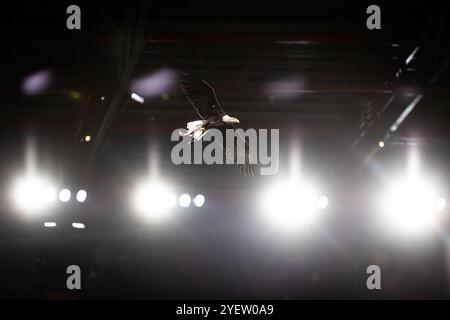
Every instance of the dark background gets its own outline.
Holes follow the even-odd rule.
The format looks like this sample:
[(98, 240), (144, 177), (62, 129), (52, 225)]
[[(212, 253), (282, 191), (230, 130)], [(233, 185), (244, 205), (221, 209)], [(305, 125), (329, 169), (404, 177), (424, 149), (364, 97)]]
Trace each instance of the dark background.
[[(383, 175), (403, 165), (411, 144), (420, 149), (428, 169), (449, 188), (449, 80), (450, 43), (449, 8), (445, 3), (398, 1), (393, 4), (381, 3), (382, 30), (366, 29), (367, 3), (297, 1), (292, 4), (266, 3), (232, 5), (218, 2), (194, 5), (168, 2), (70, 2), (21, 1), (5, 7), (1, 12), (0, 141), (0, 297), (5, 298), (253, 298), (257, 299), (342, 298), (449, 298), (448, 225), (425, 238), (400, 241), (373, 223), (373, 199)], [(302, 171), (326, 186), (331, 203), (318, 229), (293, 236), (271, 231), (259, 222), (258, 193), (277, 178), (269, 176), (241, 177), (234, 166), (173, 165), (170, 159), (170, 133), (196, 117), (176, 81), (163, 91), (170, 97), (165, 101), (159, 93), (140, 104), (128, 98), (132, 80), (155, 71), (190, 67), (214, 86), (224, 109), (241, 120), (242, 128), (280, 128), (280, 175), (287, 172), (291, 146), (301, 145)], [(57, 229), (43, 229), (43, 220), (25, 222), (11, 210), (7, 193), (12, 176), (23, 169), (26, 144), (32, 140), (37, 147), (39, 168), (54, 175), (58, 182), (73, 189), (86, 188), (89, 196), (87, 204), (70, 203), (49, 214), (59, 225)], [(206, 205), (202, 208), (177, 208), (175, 224), (150, 226), (138, 220), (129, 209), (128, 196), (135, 179), (146, 174), (149, 166), (157, 164), (159, 175), (174, 182), (179, 192), (206, 194)], [(40, 70), (52, 70), (52, 84), (40, 95), (26, 96), (20, 87), (24, 78)], [(67, 265), (78, 264), (82, 271), (82, 291), (72, 292), (65, 287)], [(366, 268), (373, 263), (382, 266), (382, 291), (366, 290)], [(401, 113), (419, 93), (425, 96), (394, 135), (386, 133)], [(78, 3), (82, 12), (82, 30), (66, 29), (66, 7)], [(297, 81), (292, 90), (267, 92), (266, 83), (287, 80)], [(418, 45), (421, 49), (406, 68), (403, 62)], [(69, 226), (73, 220), (85, 222), (86, 230), (76, 230)], [(94, 136), (91, 143), (81, 142), (85, 133)], [(386, 147), (380, 150), (377, 141), (386, 140)], [(386, 104), (394, 94), (394, 102)]]

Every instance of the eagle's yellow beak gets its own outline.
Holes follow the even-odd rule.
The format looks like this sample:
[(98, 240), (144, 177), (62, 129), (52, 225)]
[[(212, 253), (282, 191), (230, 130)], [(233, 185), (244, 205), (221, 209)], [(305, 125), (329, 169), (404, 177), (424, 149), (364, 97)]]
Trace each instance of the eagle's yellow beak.
[(240, 122), (239, 119), (235, 118), (233, 118), (233, 122), (237, 124), (241, 123)]

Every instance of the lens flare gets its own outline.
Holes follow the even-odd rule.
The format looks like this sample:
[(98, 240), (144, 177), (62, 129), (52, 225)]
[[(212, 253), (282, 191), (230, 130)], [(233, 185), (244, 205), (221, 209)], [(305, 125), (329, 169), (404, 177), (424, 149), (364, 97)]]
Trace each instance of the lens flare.
[(380, 206), (383, 213), (382, 216), (386, 223), (397, 231), (409, 234), (414, 233), (420, 233), (436, 227), (441, 217), (439, 210), (442, 210), (445, 206), (445, 202), (440, 201), (436, 195), (436, 190), (431, 184), (416, 176), (401, 180), (389, 186), (381, 200)]
[(288, 230), (295, 230), (311, 226), (315, 223), (318, 218), (317, 208), (324, 209), (328, 204), (328, 199), (325, 197), (319, 197), (316, 188), (310, 184), (300, 183), (296, 181), (280, 181), (268, 189), (263, 195), (261, 201), (262, 209), (268, 222), (273, 225)]
[(200, 194), (196, 196), (193, 201), (195, 206), (198, 207), (202, 207), (204, 205), (205, 201), (205, 197), (201, 194)]
[(137, 186), (133, 198), (133, 204), (138, 214), (146, 220), (157, 221), (163, 220), (168, 218), (172, 208), (176, 205), (176, 197), (166, 185), (160, 182), (152, 182), (143, 183)]
[(42, 177), (35, 175), (27, 175), (14, 182), (12, 189), (12, 199), (16, 208), (21, 211), (32, 214), (41, 212), (48, 208), (56, 199), (56, 191), (49, 181)]

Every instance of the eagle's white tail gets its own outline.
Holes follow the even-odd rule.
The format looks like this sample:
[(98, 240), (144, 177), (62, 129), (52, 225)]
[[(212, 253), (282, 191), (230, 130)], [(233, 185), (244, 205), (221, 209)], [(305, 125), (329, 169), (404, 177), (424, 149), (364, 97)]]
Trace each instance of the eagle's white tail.
[(205, 122), (202, 120), (195, 120), (197, 121), (192, 121), (187, 123), (187, 127), (188, 131), (184, 133), (180, 132), (182, 131), (179, 132), (181, 136), (190, 136), (197, 140), (198, 140), (202, 137), (204, 133), (204, 129), (203, 126)]
[(195, 120), (197, 121), (192, 121), (187, 123), (187, 128), (188, 130), (195, 129), (196, 129), (203, 126), (204, 122), (203, 120)]

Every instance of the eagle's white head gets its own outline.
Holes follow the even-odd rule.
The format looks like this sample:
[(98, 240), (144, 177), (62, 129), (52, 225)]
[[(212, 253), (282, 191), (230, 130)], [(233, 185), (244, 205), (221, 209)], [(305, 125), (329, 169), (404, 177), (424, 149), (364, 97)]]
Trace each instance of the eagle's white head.
[(239, 124), (239, 119), (233, 117), (227, 116), (229, 115), (225, 115), (222, 117), (222, 121), (227, 124)]

